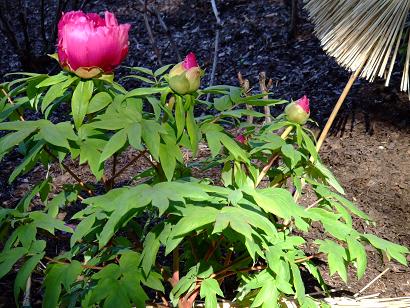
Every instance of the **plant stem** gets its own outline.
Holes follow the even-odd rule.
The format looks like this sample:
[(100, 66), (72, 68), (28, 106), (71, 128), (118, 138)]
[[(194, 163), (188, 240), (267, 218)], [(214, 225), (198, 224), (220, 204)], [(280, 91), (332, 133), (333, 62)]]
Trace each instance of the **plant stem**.
[(124, 172), (133, 164), (139, 159), (146, 153), (146, 150), (143, 150), (135, 157), (123, 167), (111, 177), (108, 181), (113, 183), (115, 178), (116, 178), (122, 174)]
[[(8, 102), (12, 105), (14, 105), (14, 103), (12, 99), (8, 93), (3, 87), (2, 90), (1, 88), (3, 94), (7, 97)], [(25, 121), (25, 120), (23, 116), (17, 108), (16, 110), (17, 114), (18, 112), (19, 118), (21, 121)]]
[[(273, 164), (279, 156), (278, 154), (272, 154), (272, 155), (268, 162), (266, 166), (264, 166), (260, 174), (259, 175), (255, 184), (255, 188), (258, 186), (269, 170)], [(281, 136), (282, 139), (286, 139), (290, 133), (293, 129), (293, 126), (288, 126)]]
[[(68, 262), (66, 262), (58, 260), (45, 256), (44, 258), (49, 261), (53, 263), (64, 264), (71, 264)], [(105, 267), (94, 266), (86, 265), (82, 265), (83, 270), (84, 269), (88, 269), (101, 270)]]
[(173, 251), (173, 272), (171, 280), (171, 283), (173, 287), (179, 282), (179, 246), (177, 246)]
[(215, 252), (219, 244), (224, 238), (224, 237), (225, 236), (221, 235), (218, 240), (214, 241), (212, 241), (212, 245), (209, 248), (204, 258), (207, 263), (209, 260)]
[[(86, 186), (82, 180), (66, 165), (62, 162), (60, 162), (61, 166), (76, 180), (83, 189), (85, 191), (91, 196), (95, 195), (94, 194), (90, 188)], [(45, 152), (49, 155), (54, 159), (58, 161), (60, 160), (47, 148), (44, 148)]]

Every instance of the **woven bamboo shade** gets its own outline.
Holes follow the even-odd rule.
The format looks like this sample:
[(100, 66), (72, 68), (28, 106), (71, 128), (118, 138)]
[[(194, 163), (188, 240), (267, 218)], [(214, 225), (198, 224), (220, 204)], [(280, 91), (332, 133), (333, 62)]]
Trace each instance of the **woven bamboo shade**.
[(320, 39), (323, 49), (343, 67), (352, 71), (356, 71), (362, 67), (360, 76), (372, 82), (377, 77), (384, 78), (388, 86), (396, 62), (400, 62), (402, 66), (402, 79), (400, 89), (404, 91), (408, 91), (410, 96), (409, 70), (410, 56), (410, 47), (409, 25), (405, 23), (408, 18), (410, 9), (410, 0), (305, 0), (305, 6), (310, 18), (314, 24), (316, 36)]

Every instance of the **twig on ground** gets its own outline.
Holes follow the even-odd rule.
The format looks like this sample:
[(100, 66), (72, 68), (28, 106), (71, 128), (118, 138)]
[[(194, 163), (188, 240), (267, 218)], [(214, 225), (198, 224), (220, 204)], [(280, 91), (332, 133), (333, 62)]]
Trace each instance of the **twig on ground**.
[(178, 62), (182, 61), (182, 59), (177, 45), (176, 44), (168, 27), (161, 16), (160, 12), (158, 10), (155, 5), (153, 5), (149, 8), (151, 8), (152, 12), (156, 15), (160, 25), (163, 29), (167, 36), (172, 48), (175, 52), (177, 56)]
[[(240, 86), (243, 90), (245, 96), (249, 96), (250, 90), (250, 84), (248, 79), (244, 79), (241, 73), (242, 72), (238, 72), (237, 77), (239, 81)], [(247, 123), (252, 124), (253, 122), (253, 116), (251, 115), (247, 115)], [(253, 110), (251, 105), (246, 104), (246, 109), (250, 111), (252, 111)]]
[[(216, 4), (215, 0), (211, 0), (211, 4), (213, 12), (215, 16), (217, 24), (217, 27), (215, 35), (214, 48), (214, 53), (212, 69), (211, 74), (210, 82), (209, 86), (210, 86), (214, 85), (215, 79), (215, 75), (217, 66), (218, 58), (219, 42), (220, 32), (220, 28), (222, 28), (222, 22), (219, 16), (219, 13)], [(210, 96), (209, 92), (205, 101), (209, 101)]]
[(389, 271), (391, 270), (388, 266), (383, 272), (378, 275), (365, 286), (355, 294), (354, 293), (354, 297), (358, 297), (361, 294), (372, 285), (385, 274)]
[[(272, 86), (273, 82), (271, 78), (267, 83), (266, 81), (266, 72), (263, 72), (263, 71), (259, 73), (259, 83), (260, 91), (262, 94), (266, 94), (263, 98), (264, 100), (268, 99), (268, 94), (269, 90)], [(265, 122), (266, 123), (271, 123), (271, 118), (270, 107), (268, 106), (264, 106)]]
[(31, 276), (30, 274), (26, 282), (26, 286), (23, 298), (22, 307), (31, 307), (30, 297), (31, 291), (31, 287), (32, 281)]
[(152, 30), (150, 24), (148, 16), (149, 9), (148, 6), (148, 0), (140, 0), (140, 2), (143, 6), (143, 16), (146, 29), (151, 45), (152, 45), (157, 58), (158, 63), (162, 66), (161, 52), (160, 51), (156, 43), (156, 41)]

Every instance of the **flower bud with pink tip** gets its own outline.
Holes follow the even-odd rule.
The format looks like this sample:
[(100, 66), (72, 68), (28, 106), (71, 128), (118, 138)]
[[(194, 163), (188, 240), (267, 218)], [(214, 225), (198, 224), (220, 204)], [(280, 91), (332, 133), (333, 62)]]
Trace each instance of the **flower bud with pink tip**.
[(169, 85), (172, 90), (178, 94), (183, 95), (197, 91), (200, 85), (201, 77), (203, 73), (196, 60), (195, 54), (191, 52), (185, 57), (184, 61), (177, 64), (170, 70), (169, 75)]
[(236, 141), (242, 144), (246, 144), (247, 142), (247, 138), (242, 134), (238, 134), (235, 138)]
[(294, 102), (292, 102), (286, 106), (285, 111), (288, 120), (299, 124), (305, 124), (310, 115), (309, 99), (308, 99), (306, 95)]
[(81, 11), (72, 11), (63, 14), (58, 24), (58, 58), (60, 63), (63, 68), (73, 72), (83, 78), (92, 78), (102, 73), (111, 73), (124, 59), (128, 52), (128, 33), (130, 28), (130, 24), (118, 24), (116, 18), (113, 13), (105, 12), (105, 18), (100, 17), (98, 14), (92, 13), (87, 14)]

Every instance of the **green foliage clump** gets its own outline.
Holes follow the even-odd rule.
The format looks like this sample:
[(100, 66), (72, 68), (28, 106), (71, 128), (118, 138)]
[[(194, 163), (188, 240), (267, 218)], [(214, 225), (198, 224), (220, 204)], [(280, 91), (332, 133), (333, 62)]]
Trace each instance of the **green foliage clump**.
[[(181, 96), (168, 87), (167, 66), (154, 71), (144, 68), (134, 68), (132, 77), (143, 81), (151, 86), (127, 90), (106, 76), (85, 80), (66, 72), (51, 76), (40, 74), (22, 74), (21, 78), (1, 85), (0, 110), (0, 130), (6, 132), (0, 139), (0, 157), (18, 154), (24, 158), (9, 176), (10, 184), (39, 165), (48, 169), (51, 163), (58, 162), (77, 182), (56, 187), (49, 172), (27, 192), (14, 209), (0, 207), (0, 238), (3, 248), (0, 254), (0, 279), (14, 268), (19, 268), (14, 284), (15, 303), (20, 303), (27, 281), (32, 274), (44, 276), (43, 307), (103, 306), (108, 307), (143, 307), (161, 297), (180, 307), (190, 307), (195, 299), (204, 299), (206, 307), (216, 307), (218, 299), (224, 298), (224, 284), (233, 291), (237, 305), (256, 307), (276, 307), (284, 297), (295, 297), (302, 307), (316, 307), (317, 301), (306, 295), (301, 271), (308, 271), (326, 291), (326, 287), (315, 261), (318, 257), (327, 260), (330, 274), (337, 274), (346, 282), (349, 264), (356, 266), (358, 279), (364, 275), (367, 265), (365, 245), (371, 245), (387, 256), (405, 265), (408, 249), (355, 229), (353, 225), (354, 217), (370, 223), (370, 218), (344, 197), (343, 189), (329, 170), (322, 163), (315, 148), (314, 138), (306, 127), (288, 120), (282, 114), (263, 126), (242, 122), (244, 116), (263, 118), (264, 114), (248, 109), (244, 106), (275, 106), (287, 102), (263, 97), (267, 94), (246, 96), (239, 87), (216, 86)], [(71, 161), (88, 168), (96, 179), (86, 184), (70, 167)], [(58, 239), (69, 236), (69, 244), (57, 255), (49, 249), (47, 239)], [(117, 157), (131, 148), (136, 153), (134, 158), (120, 168), (114, 168)], [(305, 185), (316, 195), (315, 203), (307, 205), (298, 200)], [(132, 181), (126, 183), (117, 181), (126, 168), (133, 173)], [(66, 121), (55, 121), (55, 114), (67, 109), (72, 112)], [(315, 227), (323, 231), (323, 238), (312, 241), (308, 235)], [(219, 177), (194, 176), (210, 170), (218, 170)], [(67, 221), (60, 220), (60, 211), (72, 212), (73, 216)], [(234, 127), (241, 130), (241, 139), (232, 133)], [(203, 100), (209, 93), (212, 98), (211, 102)], [(135, 169), (133, 163), (145, 161)]]

